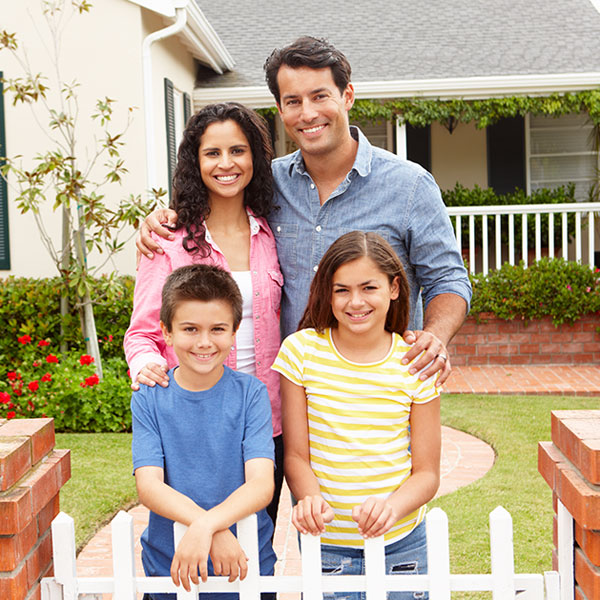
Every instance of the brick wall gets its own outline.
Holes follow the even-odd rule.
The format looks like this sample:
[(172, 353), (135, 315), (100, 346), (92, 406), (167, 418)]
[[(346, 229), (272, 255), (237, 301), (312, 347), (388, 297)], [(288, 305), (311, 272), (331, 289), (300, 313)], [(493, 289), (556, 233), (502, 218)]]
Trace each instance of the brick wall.
[(563, 324), (556, 328), (549, 317), (539, 320), (531, 321), (526, 325), (524, 321), (516, 320), (509, 321), (500, 319), (491, 314), (480, 314), (480, 322), (470, 315), (461, 329), (452, 341), (449, 348), (453, 366), (499, 365), (572, 364), (600, 364), (600, 313), (587, 315), (572, 325)]
[(600, 410), (552, 411), (552, 442), (540, 442), (538, 448), (538, 469), (553, 491), (554, 508), (555, 512), (553, 568), (557, 569), (556, 516), (556, 500), (559, 499), (574, 519), (574, 534), (575, 596), (576, 600), (600, 600)]
[(59, 490), (70, 477), (70, 450), (54, 450), (55, 440), (53, 419), (15, 419), (8, 421), (0, 419), (0, 598), (15, 600), (40, 600), (40, 583), (42, 577), (52, 574), (52, 547), (50, 525), (59, 510)]

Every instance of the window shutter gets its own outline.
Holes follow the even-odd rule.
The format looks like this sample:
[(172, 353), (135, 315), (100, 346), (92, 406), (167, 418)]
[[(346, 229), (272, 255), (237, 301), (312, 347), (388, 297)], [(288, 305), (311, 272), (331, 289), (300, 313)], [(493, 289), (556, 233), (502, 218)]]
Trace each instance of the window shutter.
[(407, 148), (407, 159), (420, 165), (428, 171), (431, 171), (431, 129), (430, 125), (423, 127), (417, 127), (407, 124), (406, 126)]
[(184, 127), (188, 125), (187, 124), (191, 116), (191, 99), (189, 94), (185, 93), (183, 94), (184, 108)]
[(515, 188), (526, 189), (525, 176), (525, 142), (524, 117), (517, 116), (503, 119), (492, 125), (488, 126), (486, 130), (487, 142), (488, 184), (497, 194), (505, 194), (514, 192)]
[[(5, 179), (0, 175), (0, 270), (10, 270), (10, 249), (8, 219), (8, 209), (7, 186)], [(7, 156), (5, 136), (5, 124), (4, 101), (2, 78), (4, 73), (0, 72), (0, 166), (6, 163), (1, 157)]]
[(176, 144), (175, 121), (175, 113), (174, 100), (173, 83), (165, 77), (164, 82), (165, 110), (166, 133), (167, 149), (168, 183), (169, 198), (171, 198), (172, 188), (172, 179), (175, 171), (176, 161)]

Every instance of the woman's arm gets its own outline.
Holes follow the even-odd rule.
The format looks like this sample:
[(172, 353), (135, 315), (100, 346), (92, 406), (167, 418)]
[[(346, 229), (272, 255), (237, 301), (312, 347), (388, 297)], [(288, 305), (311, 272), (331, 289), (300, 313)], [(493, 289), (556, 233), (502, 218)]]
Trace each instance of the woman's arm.
[(358, 524), (359, 532), (365, 537), (374, 537), (384, 534), (400, 519), (414, 511), (433, 498), (439, 486), (441, 442), (440, 396), (424, 404), (413, 404), (411, 408), (410, 421), (410, 442), (412, 462), (411, 475), (387, 498), (369, 498), (361, 505), (353, 508), (353, 518)]
[(282, 420), (285, 452), (284, 453), (284, 469), (286, 480), (292, 493), (298, 502), (294, 507), (292, 515), (292, 521), (295, 527), (303, 533), (309, 533), (317, 535), (325, 531), (325, 523), (331, 521), (334, 515), (333, 511), (321, 496), (319, 483), (310, 466), (310, 457), (308, 431), (307, 406), (307, 400), (304, 388), (293, 383), (281, 374), (280, 385), (282, 404)]

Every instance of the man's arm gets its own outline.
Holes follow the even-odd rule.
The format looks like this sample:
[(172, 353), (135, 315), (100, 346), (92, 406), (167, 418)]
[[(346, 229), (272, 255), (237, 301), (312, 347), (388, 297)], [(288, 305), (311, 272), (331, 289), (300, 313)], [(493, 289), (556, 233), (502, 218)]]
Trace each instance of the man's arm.
[(152, 239), (150, 232), (154, 232), (160, 237), (171, 240), (175, 238), (172, 233), (168, 228), (162, 226), (165, 224), (172, 227), (177, 223), (177, 213), (171, 209), (156, 209), (150, 213), (142, 223), (136, 239), (136, 245), (138, 252), (152, 260), (154, 252), (161, 254), (164, 252), (157, 242)]
[(432, 364), (419, 375), (420, 379), (425, 380), (436, 372), (441, 371), (436, 385), (441, 386), (451, 373), (451, 363), (447, 348), (448, 344), (460, 328), (465, 320), (467, 308), (467, 303), (462, 297), (451, 293), (445, 293), (434, 297), (429, 303), (424, 313), (424, 325), (422, 331), (405, 331), (403, 337), (407, 343), (414, 343), (413, 347), (408, 351), (402, 361), (404, 365), (421, 355), (411, 366), (409, 370), (411, 374), (416, 373), (430, 363)]

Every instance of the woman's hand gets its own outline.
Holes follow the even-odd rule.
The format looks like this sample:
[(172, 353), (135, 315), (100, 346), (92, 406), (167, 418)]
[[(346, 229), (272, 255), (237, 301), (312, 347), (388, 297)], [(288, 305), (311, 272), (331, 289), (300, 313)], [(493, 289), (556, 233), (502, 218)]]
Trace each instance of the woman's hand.
[(399, 516), (389, 498), (378, 498), (371, 496), (364, 501), (361, 505), (354, 506), (352, 512), (352, 518), (357, 522), (359, 533), (365, 538), (377, 537), (384, 534), (399, 520)]
[(163, 251), (159, 244), (153, 240), (149, 233), (153, 232), (163, 238), (171, 240), (175, 238), (172, 233), (168, 228), (162, 226), (165, 224), (172, 227), (177, 223), (177, 214), (174, 210), (168, 209), (156, 209), (146, 217), (141, 226), (136, 241), (136, 245), (139, 253), (144, 254), (148, 259), (153, 259), (153, 251), (162, 255)]
[(140, 384), (143, 384), (152, 387), (156, 384), (166, 387), (169, 385), (169, 378), (167, 374), (167, 366), (156, 363), (147, 363), (146, 366), (141, 369), (137, 376), (136, 381), (131, 384), (131, 389), (135, 391), (139, 390)]
[(321, 495), (316, 495), (312, 496), (306, 496), (293, 507), (292, 516), (292, 523), (301, 533), (306, 534), (319, 535), (325, 532), (325, 523), (331, 522), (334, 517), (334, 512), (330, 505), (325, 501)]

